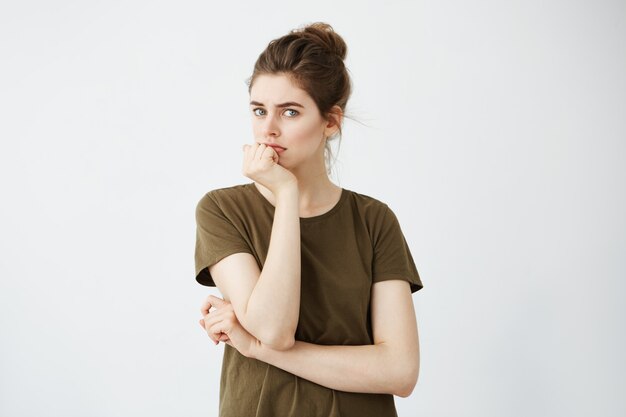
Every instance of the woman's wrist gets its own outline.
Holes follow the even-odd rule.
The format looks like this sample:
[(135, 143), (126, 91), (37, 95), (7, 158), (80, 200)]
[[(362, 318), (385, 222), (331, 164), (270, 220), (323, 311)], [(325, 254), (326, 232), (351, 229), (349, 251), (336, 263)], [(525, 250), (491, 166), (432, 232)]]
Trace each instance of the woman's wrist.
[(260, 340), (254, 338), (253, 344), (252, 342), (246, 356), (249, 358), (255, 359), (259, 359), (262, 357), (263, 345)]
[(297, 202), (299, 193), (298, 182), (294, 180), (283, 184), (277, 189), (273, 193), (276, 199), (276, 200), (284, 198), (290, 199), (294, 197)]

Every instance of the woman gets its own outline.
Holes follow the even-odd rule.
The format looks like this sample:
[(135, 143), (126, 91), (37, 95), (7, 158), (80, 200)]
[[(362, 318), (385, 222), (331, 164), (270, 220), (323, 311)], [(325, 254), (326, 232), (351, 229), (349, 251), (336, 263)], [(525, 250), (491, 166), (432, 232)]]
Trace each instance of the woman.
[(225, 299), (209, 296), (201, 309), (203, 318), (198, 321), (215, 343), (225, 342), (220, 389), (220, 416), (299, 416), (396, 416), (393, 395), (407, 397), (413, 390), (419, 373), (419, 344), (412, 294), (423, 287), (395, 213), (384, 203), (372, 197), (342, 188), (330, 182), (325, 160), (330, 152), (328, 141), (341, 134), (341, 125), (352, 86), (344, 62), (347, 49), (345, 42), (329, 25), (317, 22), (272, 41), (258, 59), (248, 85), (255, 143), (243, 145), (243, 174), (254, 181), (210, 191), (197, 204), (196, 279), (201, 285), (217, 286)]

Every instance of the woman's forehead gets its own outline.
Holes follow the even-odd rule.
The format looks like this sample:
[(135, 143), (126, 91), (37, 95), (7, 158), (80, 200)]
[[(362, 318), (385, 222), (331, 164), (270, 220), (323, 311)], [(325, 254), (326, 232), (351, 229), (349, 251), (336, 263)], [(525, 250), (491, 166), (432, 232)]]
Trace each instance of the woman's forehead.
[(311, 104), (311, 99), (305, 91), (294, 85), (288, 77), (284, 75), (263, 75), (257, 77), (250, 91), (250, 97), (251, 101), (262, 103), (267, 106), (273, 106), (280, 103), (291, 102), (301, 103), (303, 105)]

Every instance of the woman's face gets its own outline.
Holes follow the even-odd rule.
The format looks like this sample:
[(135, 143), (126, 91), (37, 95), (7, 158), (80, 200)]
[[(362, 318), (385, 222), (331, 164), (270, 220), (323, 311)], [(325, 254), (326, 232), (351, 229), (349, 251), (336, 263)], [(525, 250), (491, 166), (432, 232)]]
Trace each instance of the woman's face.
[(279, 156), (279, 164), (286, 168), (291, 168), (309, 165), (313, 167), (321, 162), (323, 167), (324, 148), (326, 136), (330, 135), (335, 131), (327, 128), (328, 121), (323, 120), (315, 103), (305, 91), (293, 85), (286, 75), (272, 75), (264, 74), (256, 78), (250, 90), (250, 107), (254, 139), (257, 143), (276, 144), (286, 149), (278, 152)]

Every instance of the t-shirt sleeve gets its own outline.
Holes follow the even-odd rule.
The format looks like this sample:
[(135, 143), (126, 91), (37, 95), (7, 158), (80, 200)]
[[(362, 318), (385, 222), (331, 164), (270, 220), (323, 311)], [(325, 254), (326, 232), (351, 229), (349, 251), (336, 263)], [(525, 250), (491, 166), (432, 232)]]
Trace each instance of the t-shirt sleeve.
[(378, 282), (387, 280), (398, 279), (410, 282), (411, 294), (423, 288), (423, 286), (408, 245), (402, 231), (398, 220), (394, 212), (385, 204), (382, 216), (382, 218), (378, 224), (377, 232), (374, 241), (374, 252), (372, 270), (372, 282)]
[(213, 195), (209, 192), (202, 197), (196, 207), (196, 231), (195, 264), (196, 281), (202, 285), (216, 287), (215, 283), (207, 268), (230, 254), (242, 252), (254, 254), (249, 245), (240, 232), (218, 204)]

